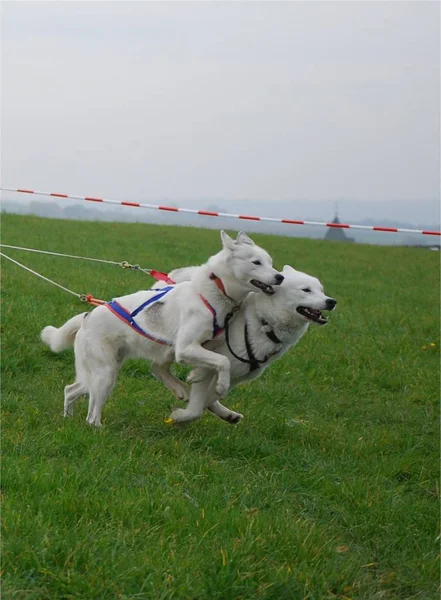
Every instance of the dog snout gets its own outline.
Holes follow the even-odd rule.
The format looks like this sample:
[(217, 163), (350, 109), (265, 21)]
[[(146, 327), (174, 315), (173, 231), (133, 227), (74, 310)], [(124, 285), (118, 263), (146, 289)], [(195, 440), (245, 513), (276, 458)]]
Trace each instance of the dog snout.
[(282, 274), (278, 273), (275, 276), (275, 285), (279, 285), (283, 282), (284, 278), (284, 276)]
[(335, 307), (337, 303), (337, 301), (336, 300), (332, 298), (328, 298), (326, 301), (326, 309), (329, 310), (333, 310)]

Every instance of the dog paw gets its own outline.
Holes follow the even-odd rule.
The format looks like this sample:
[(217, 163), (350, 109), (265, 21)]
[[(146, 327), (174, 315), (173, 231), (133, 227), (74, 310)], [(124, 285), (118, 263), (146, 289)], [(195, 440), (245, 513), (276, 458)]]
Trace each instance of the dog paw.
[(177, 399), (187, 401), (189, 397), (189, 386), (182, 382), (179, 385), (177, 384), (175, 389), (174, 392)]
[(222, 419), (231, 424), (237, 424), (242, 420), (243, 416), (241, 413), (237, 413), (233, 411), (232, 410), (228, 416), (222, 417)]
[(172, 424), (172, 423), (181, 422), (184, 420), (185, 416), (185, 410), (183, 409), (178, 408), (178, 409), (173, 410), (166, 422)]
[(181, 423), (193, 421), (199, 419), (201, 415), (193, 413), (185, 409), (177, 408), (171, 413), (169, 418), (167, 422)]

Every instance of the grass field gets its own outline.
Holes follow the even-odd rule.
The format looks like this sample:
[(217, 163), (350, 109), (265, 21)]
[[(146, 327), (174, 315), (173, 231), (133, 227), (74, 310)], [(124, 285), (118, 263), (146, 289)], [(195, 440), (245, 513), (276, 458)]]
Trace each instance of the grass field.
[[(76, 299), (4, 260), (2, 267), (2, 434), (3, 600), (114, 599), (136, 600), (359, 599), (438, 599), (438, 540), (439, 274), (439, 254), (419, 249), (364, 246), (256, 235), (255, 239), (273, 255), (276, 267), (289, 264), (319, 277), (339, 305), (325, 328), (312, 327), (297, 348), (272, 366), (260, 379), (234, 391), (225, 403), (246, 415), (243, 423), (233, 428), (210, 415), (183, 428), (163, 423), (176, 401), (150, 374), (149, 364), (139, 361), (127, 362), (104, 412), (104, 427), (98, 431), (85, 424), (86, 401), (80, 401), (73, 420), (62, 419), (63, 387), (74, 380), (72, 352), (52, 356), (39, 340), (39, 331), (47, 324), (59, 325), (85, 307)], [(2, 218), (2, 243), (131, 262), (161, 270), (202, 262), (221, 247), (215, 231), (128, 224), (73, 222), (7, 215)], [(144, 274), (98, 264), (8, 250), (4, 252), (74, 290), (107, 299), (152, 285)]]

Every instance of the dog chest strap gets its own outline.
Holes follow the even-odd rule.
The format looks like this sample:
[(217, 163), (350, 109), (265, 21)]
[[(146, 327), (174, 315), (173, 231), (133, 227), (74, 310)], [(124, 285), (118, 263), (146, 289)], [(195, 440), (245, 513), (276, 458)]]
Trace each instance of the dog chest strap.
[(282, 344), (282, 341), (278, 339), (274, 332), (272, 330), (268, 332), (265, 332), (267, 337), (274, 343), (277, 344)]
[(245, 322), (245, 343), (248, 356), (249, 357), (250, 371), (251, 372), (260, 368), (260, 364), (261, 364), (267, 361), (269, 357), (267, 355), (261, 362), (256, 358), (252, 350), (248, 334), (248, 328)]
[(259, 364), (267, 361), (269, 357), (265, 357), (262, 361), (258, 361), (254, 355), (250, 346), (248, 338), (248, 331), (246, 323), (244, 332), (246, 349), (247, 349), (248, 359), (243, 358), (236, 354), (232, 348), (230, 343), (229, 334), (229, 321), (232, 315), (226, 318), (225, 325), (225, 339), (228, 349), (233, 356), (239, 361), (250, 365), (250, 371), (256, 370), (261, 365)]
[[(225, 324), (225, 339), (228, 349), (233, 356), (241, 362), (250, 365), (250, 372), (260, 368), (260, 365), (266, 363), (269, 359), (272, 356), (279, 353), (279, 349), (274, 351), (267, 355), (261, 360), (257, 359), (253, 351), (249, 340), (247, 324), (245, 319), (244, 336), (245, 344), (248, 356), (248, 359), (243, 358), (235, 353), (231, 346), (229, 338), (229, 321), (232, 315), (232, 314), (227, 317)], [(275, 335), (273, 332), (268, 332), (273, 334), (274, 338), (267, 334), (270, 340), (278, 344), (282, 343)]]
[[(264, 333), (266, 334), (266, 335), (270, 340), (271, 341), (276, 344), (282, 344), (283, 342), (277, 338), (277, 337), (273, 330), (271, 330)], [(269, 325), (268, 324), (268, 323), (265, 319), (261, 319), (261, 322), (263, 326)]]
[(209, 279), (213, 281), (221, 292), (230, 300), (236, 304), (238, 303), (226, 293), (225, 287), (222, 281), (217, 275), (212, 272), (209, 276)]

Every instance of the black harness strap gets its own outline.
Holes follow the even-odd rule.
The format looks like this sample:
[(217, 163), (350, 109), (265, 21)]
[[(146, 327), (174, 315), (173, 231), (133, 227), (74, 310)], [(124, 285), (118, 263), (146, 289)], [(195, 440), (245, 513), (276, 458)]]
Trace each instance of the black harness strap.
[(259, 368), (261, 364), (267, 361), (269, 357), (267, 355), (261, 362), (256, 358), (252, 350), (248, 335), (248, 328), (245, 322), (245, 329), (244, 333), (245, 337), (245, 343), (248, 356), (249, 357), (250, 371), (251, 372)]
[[(261, 360), (257, 359), (252, 350), (248, 335), (248, 327), (245, 319), (244, 337), (245, 339), (245, 344), (248, 356), (248, 359), (242, 358), (235, 353), (231, 346), (229, 338), (229, 323), (234, 313), (229, 313), (226, 318), (224, 326), (225, 334), (225, 340), (228, 348), (231, 354), (242, 363), (250, 364), (250, 372), (257, 370), (260, 366), (268, 361), (270, 357), (279, 352), (279, 350), (273, 352), (266, 356)], [(273, 331), (265, 332), (268, 338), (276, 344), (280, 344), (282, 343), (276, 336)], [(264, 320), (262, 324), (267, 324)]]
[[(274, 332), (275, 331), (270, 330), (269, 332), (265, 332), (267, 336), (273, 343), (278, 344), (282, 344), (282, 341), (278, 339)], [(262, 319), (262, 325), (268, 325), (268, 323), (266, 320)]]

